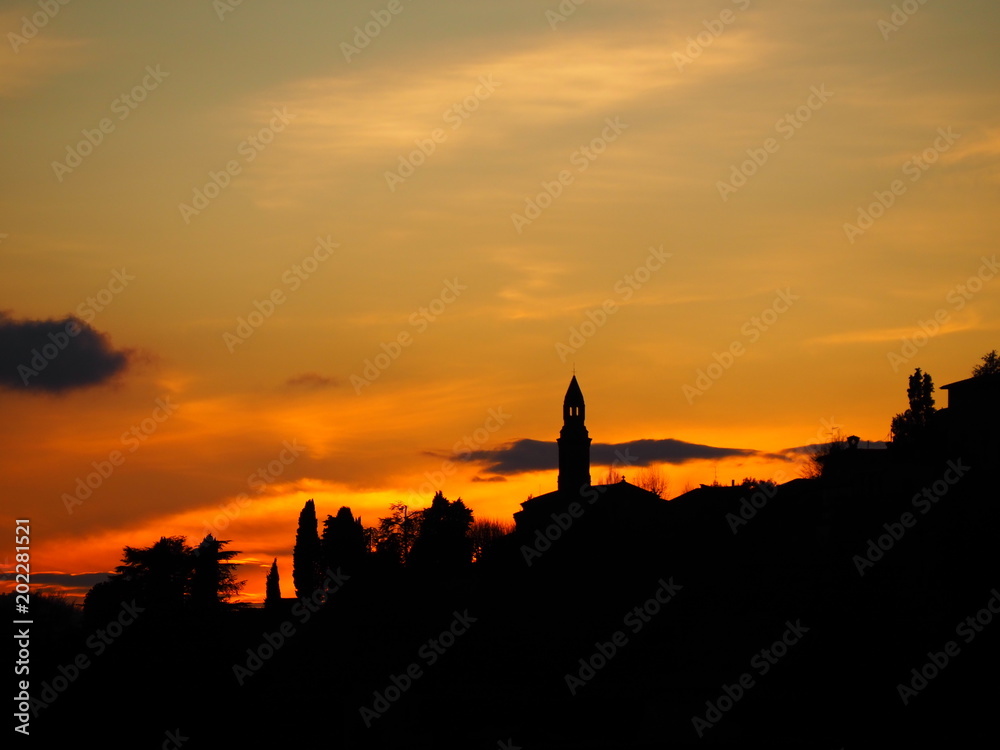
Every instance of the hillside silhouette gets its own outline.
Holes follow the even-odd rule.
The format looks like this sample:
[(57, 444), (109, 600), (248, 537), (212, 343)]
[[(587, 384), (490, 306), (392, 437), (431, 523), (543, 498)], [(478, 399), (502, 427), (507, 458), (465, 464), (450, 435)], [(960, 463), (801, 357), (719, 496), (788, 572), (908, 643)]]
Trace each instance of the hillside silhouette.
[[(1000, 654), (1000, 516), (996, 499), (1000, 381), (994, 352), (972, 377), (945, 385), (949, 406), (936, 408), (932, 378), (918, 369), (909, 379), (905, 410), (890, 419), (894, 439), (883, 449), (867, 449), (856, 436), (835, 440), (816, 454), (812, 474), (782, 484), (749, 478), (742, 485), (703, 485), (669, 500), (610, 471), (611, 482), (593, 484), (584, 392), (574, 375), (563, 400), (557, 488), (522, 502), (511, 523), (477, 519), (463, 500), (437, 493), (426, 509), (398, 507), (367, 529), (348, 507), (332, 510), (322, 522), (312, 499), (303, 508), (293, 540), (294, 571), (271, 568), (264, 608), (229, 603), (241, 586), (227, 542), (208, 537), (195, 546), (169, 535), (146, 547), (125, 547), (122, 566), (88, 595), (83, 618), (53, 617), (60, 629), (34, 667), (33, 738), (48, 743), (95, 735), (107, 747), (582, 748), (749, 746), (828, 748), (995, 742), (996, 668)], [(294, 582), (295, 597), (280, 598), (277, 581)]]

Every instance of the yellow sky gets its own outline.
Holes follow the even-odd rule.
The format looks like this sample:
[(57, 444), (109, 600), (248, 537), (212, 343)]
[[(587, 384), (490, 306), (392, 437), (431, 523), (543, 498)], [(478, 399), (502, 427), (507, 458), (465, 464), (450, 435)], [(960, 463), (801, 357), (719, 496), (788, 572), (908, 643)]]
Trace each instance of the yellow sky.
[[(521, 439), (555, 440), (562, 396), (575, 364), (587, 400), (589, 433), (601, 444), (661, 438), (769, 454), (822, 440), (827, 423), (878, 441), (905, 403), (906, 375), (920, 366), (942, 384), (965, 377), (981, 355), (997, 346), (996, 208), (1000, 143), (995, 6), (990, 1), (902, 3), (915, 12), (893, 15), (893, 3), (854, 0), (530, 3), (242, 3), (187, 0), (168, 4), (68, 3), (51, 16), (38, 3), (9, 2), (0, 13), (0, 109), (5, 139), (0, 186), (0, 308), (12, 322), (79, 317), (128, 354), (129, 366), (109, 383), (51, 394), (1, 388), (5, 514), (34, 519), (35, 570), (81, 574), (112, 568), (123, 545), (150, 545), (159, 535), (184, 534), (196, 542), (241, 492), (252, 498), (223, 530), (248, 561), (287, 563), (301, 503), (315, 496), (321, 518), (346, 503), (372, 524), (395, 501), (411, 500), (463, 439), (483, 428), (495, 408), (510, 415), (476, 447), (488, 451)], [(508, 474), (505, 481), (473, 481), (486, 467), (465, 462), (434, 486), (485, 515), (508, 518), (526, 496), (555, 488), (553, 471)], [(662, 465), (675, 495), (687, 484), (797, 471), (791, 463), (755, 456)], [(116, 450), (125, 458), (71, 514), (62, 498)], [(252, 475), (280, 457), (288, 443), (301, 447), (279, 477), (252, 488)], [(248, 599), (261, 594), (263, 572), (253, 569)]]

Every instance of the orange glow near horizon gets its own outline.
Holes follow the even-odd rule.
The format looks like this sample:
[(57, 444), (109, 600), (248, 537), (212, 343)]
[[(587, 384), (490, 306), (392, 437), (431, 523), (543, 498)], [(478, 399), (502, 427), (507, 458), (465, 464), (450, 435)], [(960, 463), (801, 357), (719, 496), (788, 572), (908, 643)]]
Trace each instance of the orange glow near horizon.
[[(277, 557), (287, 597), (297, 515), (306, 499), (315, 499), (321, 520), (346, 505), (371, 526), (397, 501), (422, 508), (437, 490), (466, 502), (478, 517), (509, 519), (527, 497), (555, 489), (556, 472), (529, 462), (491, 476), (489, 458), (522, 439), (555, 443), (566, 384), (578, 372), (594, 443), (668, 440), (750, 452), (714, 459), (707, 448), (683, 463), (664, 454), (645, 458), (667, 475), (670, 497), (703, 483), (800, 476), (795, 449), (829, 440), (836, 428), (870, 442), (886, 440), (892, 416), (906, 408), (907, 375), (920, 366), (939, 386), (963, 378), (1000, 337), (996, 247), (1000, 101), (995, 97), (998, 59), (987, 0), (921, 6), (903, 27), (885, 32), (888, 3), (824, 0), (788, 9), (735, 0), (677, 8), (644, 1), (583, 4), (555, 27), (538, 4), (511, 2), (470, 11), (465, 3), (411, 4), (356, 56), (342, 51), (372, 8), (364, 2), (290, 3), (242, 4), (221, 20), (210, 3), (138, 6), (124, 36), (117, 9), (72, 3), (0, 60), (0, 89), (8, 144), (0, 193), (0, 330), (8, 349), (1, 380), (3, 509), (9, 518), (31, 518), (34, 585), (77, 594), (120, 562), (121, 549), (180, 534), (196, 544), (209, 530), (242, 552), (245, 601), (261, 601), (267, 565)], [(91, 327), (94, 363), (106, 368), (90, 382), (72, 367), (67, 387), (45, 387), (64, 354), (33, 376), (17, 369), (49, 342), (39, 326), (74, 315)], [(38, 4), (16, 0), (0, 13), (0, 30), (17, 33)], [(456, 452), (484, 450), (483, 461), (448, 462)], [(0, 554), (10, 571), (10, 544)]]

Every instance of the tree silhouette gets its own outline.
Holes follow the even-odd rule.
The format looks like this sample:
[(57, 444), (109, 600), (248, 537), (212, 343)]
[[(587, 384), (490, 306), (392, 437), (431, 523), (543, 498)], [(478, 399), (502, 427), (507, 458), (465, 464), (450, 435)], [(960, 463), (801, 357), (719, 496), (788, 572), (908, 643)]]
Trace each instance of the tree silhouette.
[(184, 536), (161, 537), (156, 543), (147, 548), (125, 546), (123, 550), (122, 565), (116, 566), (116, 577), (127, 584), (127, 589), (133, 592), (138, 601), (154, 609), (178, 609), (183, 605), (190, 590), (190, 583), (193, 572), (193, 559), (192, 550), (185, 542)]
[(413, 567), (420, 569), (444, 571), (456, 570), (470, 563), (472, 556), (472, 543), (467, 534), (473, 521), (473, 512), (464, 505), (460, 498), (453, 502), (448, 501), (439, 490), (435, 495), (429, 508), (424, 509), (419, 535), (413, 545), (409, 560)]
[(217, 610), (221, 604), (228, 602), (231, 596), (236, 595), (247, 581), (237, 581), (236, 574), (237, 563), (227, 562), (240, 553), (232, 550), (222, 550), (231, 540), (219, 541), (210, 532), (193, 551), (193, 567), (190, 592), (192, 605), (197, 609), (204, 611)]
[(137, 598), (137, 589), (134, 583), (126, 580), (118, 574), (109, 575), (108, 580), (101, 581), (92, 586), (85, 596), (84, 601), (84, 617), (89, 625), (94, 626), (105, 623), (116, 615), (122, 603)]
[(379, 518), (379, 525), (374, 535), (374, 544), (377, 558), (381, 565), (393, 567), (406, 564), (415, 539), (419, 534), (424, 510), (411, 512), (407, 505), (400, 503), (390, 504), (391, 516)]
[(514, 532), (516, 526), (511, 522), (507, 522), (490, 519), (474, 520), (469, 529), (468, 536), (471, 541), (473, 562), (480, 562), (489, 557), (499, 540)]
[(635, 483), (640, 488), (645, 489), (660, 498), (664, 500), (668, 487), (668, 480), (665, 474), (658, 469), (647, 467), (640, 472)]
[(311, 596), (321, 585), (321, 547), (318, 531), (318, 525), (313, 498), (305, 502), (305, 504), (299, 516), (295, 545), (293, 551), (293, 580), (296, 596), (300, 598)]
[(775, 488), (775, 482), (772, 480), (760, 480), (752, 476), (750, 477), (744, 477), (741, 481), (740, 486), (751, 490), (764, 489), (769, 490)]
[(826, 470), (828, 458), (847, 449), (847, 444), (840, 429), (836, 429), (833, 433), (831, 440), (825, 443), (813, 445), (807, 449), (804, 464), (799, 472), (803, 478), (817, 479), (823, 476)]
[(972, 371), (972, 377), (978, 377), (1000, 374), (1000, 359), (996, 350), (993, 350), (981, 357), (982, 364), (976, 365)]
[(324, 528), (321, 543), (325, 565), (333, 570), (341, 569), (348, 574), (352, 574), (359, 570), (363, 564), (368, 545), (365, 532), (362, 526), (360, 516), (355, 520), (349, 507), (344, 506), (340, 508), (336, 516), (328, 516), (324, 522)]
[(265, 590), (265, 608), (270, 609), (276, 609), (280, 604), (281, 597), (280, 590), (279, 574), (276, 557), (273, 559), (272, 565), (266, 577)]
[(604, 484), (607, 485), (615, 484), (621, 481), (624, 477), (617, 469), (617, 465), (613, 464), (608, 466), (607, 470), (604, 477)]
[(893, 418), (891, 426), (894, 444), (913, 446), (924, 443), (929, 438), (931, 421), (936, 411), (932, 394), (935, 389), (930, 375), (926, 373), (922, 374), (920, 368), (916, 368), (913, 374), (909, 376), (907, 392), (909, 408)]
[(196, 549), (188, 546), (184, 536), (162, 537), (150, 547), (124, 547), (122, 561), (108, 580), (97, 584), (88, 592), (85, 601), (85, 610), (89, 616), (120, 606), (121, 601), (134, 598), (142, 606), (161, 612), (176, 612), (188, 606), (201, 611), (213, 611), (238, 592), (246, 582), (236, 580), (235, 572), (237, 565), (228, 561), (240, 552), (222, 549), (230, 541), (218, 541), (209, 533)]

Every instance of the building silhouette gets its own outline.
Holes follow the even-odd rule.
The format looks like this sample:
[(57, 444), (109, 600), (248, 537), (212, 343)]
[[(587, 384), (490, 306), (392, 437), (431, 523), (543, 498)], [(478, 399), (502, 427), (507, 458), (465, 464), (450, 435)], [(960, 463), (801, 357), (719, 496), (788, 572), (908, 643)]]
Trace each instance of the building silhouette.
[(996, 461), (1000, 455), (1000, 373), (976, 376), (941, 386), (948, 393), (948, 406), (942, 410), (945, 434), (951, 449), (967, 456), (973, 456), (989, 462)]
[(513, 514), (517, 531), (523, 533), (546, 527), (553, 522), (553, 516), (570, 512), (572, 503), (577, 503), (582, 514), (587, 517), (576, 526), (590, 526), (594, 524), (633, 524), (659, 517), (667, 503), (652, 492), (629, 483), (624, 478), (612, 484), (593, 485), (591, 477), (590, 450), (592, 441), (585, 423), (586, 407), (582, 390), (574, 374), (564, 397), (562, 409), (563, 424), (557, 442), (559, 471), (556, 490), (521, 502), (521, 510)]
[(560, 492), (578, 492), (582, 489), (591, 485), (590, 468), (590, 449), (591, 439), (585, 424), (585, 401), (575, 374), (566, 392), (563, 403), (563, 424), (557, 441), (559, 452), (559, 462), (558, 488)]

